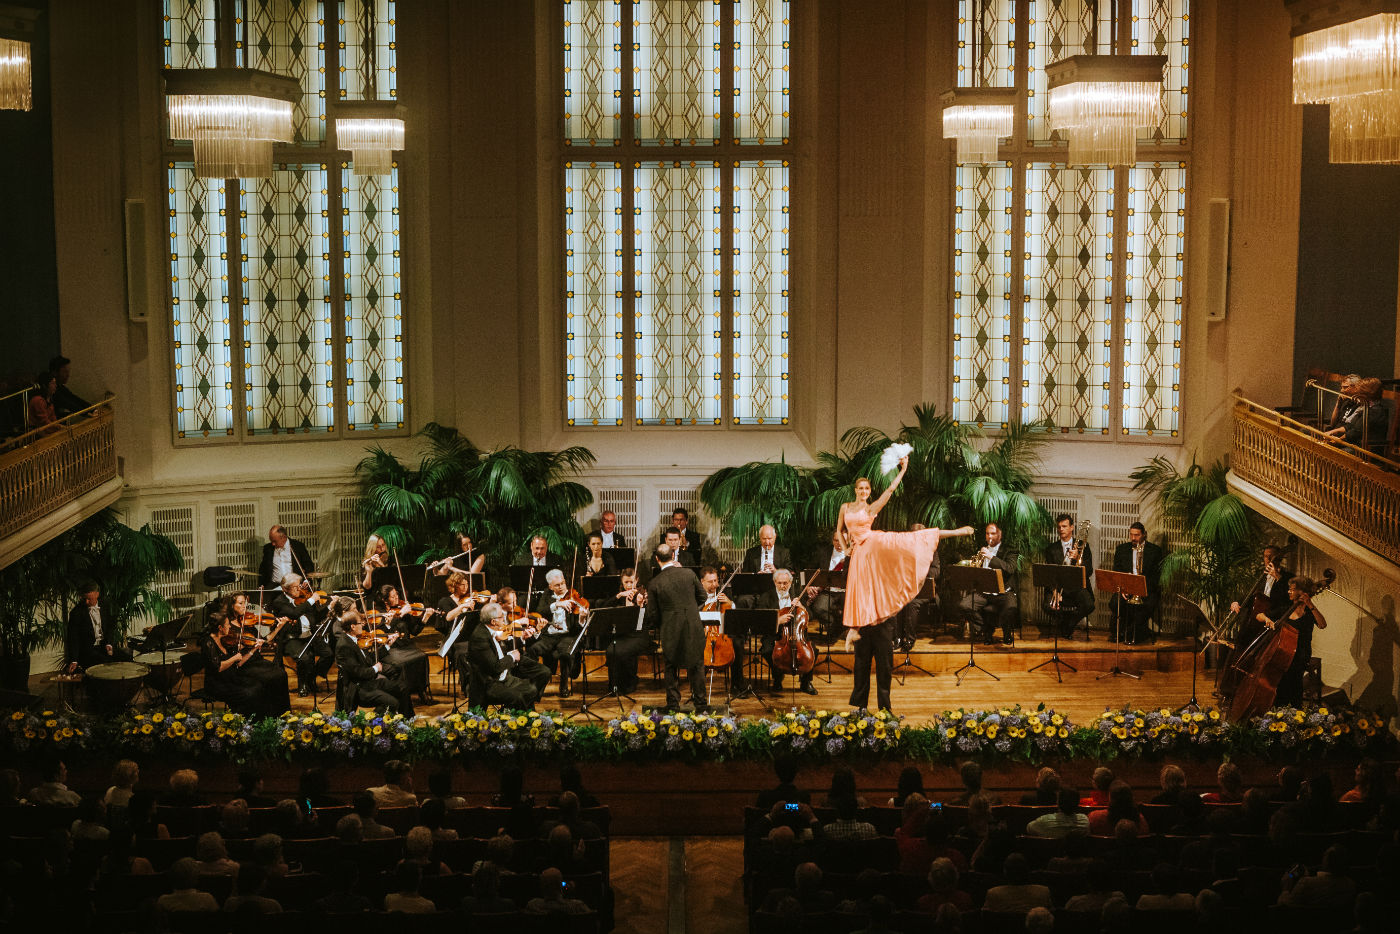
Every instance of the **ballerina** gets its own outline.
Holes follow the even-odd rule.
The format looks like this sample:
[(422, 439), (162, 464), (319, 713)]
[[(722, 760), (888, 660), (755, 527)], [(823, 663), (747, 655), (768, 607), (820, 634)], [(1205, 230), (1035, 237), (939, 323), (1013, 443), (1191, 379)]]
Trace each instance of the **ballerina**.
[(927, 575), (940, 538), (974, 534), (971, 525), (948, 531), (933, 528), (907, 532), (873, 531), (873, 522), (899, 486), (908, 468), (908, 446), (898, 445), (886, 450), (886, 457), (898, 456), (899, 473), (878, 499), (871, 503), (871, 482), (864, 477), (854, 483), (854, 501), (842, 504), (838, 514), (837, 532), (847, 544), (848, 568), (843, 622), (848, 629), (846, 646), (855, 653), (854, 685), (850, 701), (853, 708), (862, 709), (868, 704), (871, 658), (875, 660), (878, 707), (889, 710), (893, 652), (891, 618), (915, 596)]

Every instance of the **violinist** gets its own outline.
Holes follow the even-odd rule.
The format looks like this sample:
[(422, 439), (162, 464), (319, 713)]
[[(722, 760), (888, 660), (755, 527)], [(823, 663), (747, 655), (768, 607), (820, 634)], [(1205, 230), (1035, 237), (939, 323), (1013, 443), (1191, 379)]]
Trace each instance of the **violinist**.
[(336, 639), (335, 656), (339, 669), (339, 682), (337, 706), (352, 711), (359, 707), (399, 713), (412, 718), (414, 711), (410, 695), (397, 668), (383, 655), (378, 656), (374, 647), (366, 648), (360, 644), (361, 639), (367, 641), (364, 621), (358, 611), (351, 609), (340, 619), (341, 633)]
[(328, 611), (325, 595), (317, 593), (298, 573), (288, 573), (283, 576), (280, 591), (269, 601), (268, 609), (281, 625), (279, 643), (282, 657), (292, 659), (296, 667), (299, 697), (310, 696), (315, 677), (326, 677), (334, 661), (334, 650), (329, 638), (328, 627), (322, 627)]
[(480, 573), (484, 567), (486, 559), (486, 553), (475, 546), (470, 535), (463, 533), (458, 535), (459, 554), (429, 565), (430, 570), (439, 576), (444, 576), (459, 572), (473, 574)]
[(401, 635), (386, 652), (387, 660), (400, 670), (406, 688), (423, 703), (433, 703), (429, 682), (429, 665), (427, 655), (410, 641), (423, 630), (425, 618), (436, 611), (430, 608), (426, 610), (419, 605), (406, 603), (395, 585), (386, 584), (379, 589), (376, 602), (383, 616), (382, 625), (391, 632), (396, 632)]
[[(721, 591), (721, 585), (718, 569), (707, 566), (701, 569), (700, 582), (705, 597), (700, 608), (701, 612), (723, 612), (735, 605), (733, 601)], [(730, 639), (735, 659), (729, 667), (731, 690), (736, 695), (747, 689), (747, 679), (744, 667), (746, 655), (742, 639)]]
[(601, 532), (592, 532), (587, 536), (585, 546), (586, 557), (583, 564), (582, 572), (583, 576), (610, 576), (618, 573), (612, 556), (604, 551), (603, 538)]
[(480, 623), (473, 632), (468, 643), (468, 659), (471, 670), (485, 683), (485, 702), (517, 710), (531, 710), (541, 696), (551, 677), (550, 671), (536, 660), (512, 645), (512, 638), (506, 630), (507, 623), (504, 610), (500, 604), (491, 602), (480, 611)]
[(629, 568), (622, 573), (620, 583), (621, 589), (616, 596), (607, 601), (608, 607), (638, 607), (634, 626), (624, 631), (621, 626), (614, 634), (615, 638), (605, 649), (610, 689), (622, 695), (630, 694), (639, 685), (637, 657), (651, 650), (653, 642), (651, 632), (646, 628), (644, 610), (647, 600), (647, 592), (639, 587), (636, 570)]
[(560, 671), (559, 697), (571, 697), (570, 680), (578, 675), (581, 660), (571, 652), (588, 610), (588, 603), (569, 587), (562, 570), (552, 569), (546, 575), (545, 580), (549, 589), (536, 595), (530, 611), (544, 618), (544, 626), (540, 635), (529, 649), (530, 655), (544, 665), (552, 676), (557, 667)]
[(655, 548), (653, 560), (661, 568), (649, 581), (646, 612), (647, 624), (660, 633), (665, 669), (666, 706), (673, 711), (680, 708), (680, 668), (686, 668), (692, 705), (698, 711), (705, 709), (703, 654), (705, 634), (699, 615), (699, 606), (705, 601), (706, 595), (694, 573), (682, 567), (676, 555), (666, 543)]
[[(784, 616), (783, 611), (791, 608), (794, 598), (791, 592), (793, 577), (791, 570), (779, 566), (773, 573), (774, 589), (755, 596), (741, 598), (749, 608), (760, 609), (775, 609), (779, 611), (780, 627)], [(772, 664), (772, 654), (777, 638), (777, 631), (764, 634), (761, 644), (761, 652), (764, 658), (769, 663), (773, 690), (781, 691), (784, 674)], [(800, 675), (800, 688), (805, 694), (814, 695), (818, 693), (812, 682), (812, 671)]]
[(458, 635), (451, 648), (449, 661), (458, 671), (463, 685), (468, 684), (470, 675), (467, 659), (469, 636), (479, 623), (480, 609), (493, 598), (489, 593), (471, 593), (468, 574), (456, 570), (448, 576), (446, 583), (448, 593), (438, 602), (437, 609), (445, 622), (446, 630), (449, 634), (461, 625)]
[(1289, 604), (1278, 616), (1270, 616), (1264, 613), (1257, 614), (1256, 621), (1274, 631), (1281, 625), (1292, 626), (1297, 632), (1297, 647), (1291, 663), (1279, 680), (1273, 705), (1302, 706), (1303, 677), (1311, 657), (1311, 642), (1314, 628), (1325, 629), (1328, 622), (1311, 599), (1316, 590), (1315, 583), (1304, 575), (1290, 577), (1286, 588)]
[(372, 533), (368, 538), (362, 563), (362, 577), (360, 583), (360, 590), (369, 591), (373, 589), (373, 576), (375, 571), (389, 566), (391, 558), (387, 543), (383, 538)]
[(204, 688), (211, 696), (224, 701), (233, 712), (251, 715), (279, 716), (290, 708), (286, 671), (282, 666), (266, 659), (260, 653), (264, 640), (253, 625), (239, 625), (247, 608), (246, 596), (239, 594), (224, 598), (219, 610), (212, 615), (213, 623), (201, 646), (205, 669)]

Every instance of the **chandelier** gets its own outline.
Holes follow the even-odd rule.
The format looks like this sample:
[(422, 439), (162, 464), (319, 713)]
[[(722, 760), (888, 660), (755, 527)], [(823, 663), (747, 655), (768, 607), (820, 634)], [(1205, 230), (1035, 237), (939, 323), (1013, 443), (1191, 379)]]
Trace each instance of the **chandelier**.
[(1136, 160), (1137, 129), (1157, 126), (1165, 115), (1162, 100), (1162, 76), (1167, 56), (1153, 55), (1076, 55), (1047, 65), (1046, 72), (1049, 92), (1048, 121), (1051, 128), (1062, 132), (1068, 139), (1067, 162), (1072, 165), (1104, 164), (1111, 165), (1133, 164)]
[(997, 161), (998, 139), (1013, 135), (1014, 102), (1017, 94), (1016, 88), (957, 88), (941, 94), (942, 105), (943, 137), (956, 139), (956, 158), (958, 163), (985, 163)]
[(1294, 103), (1329, 103), (1329, 161), (1336, 163), (1400, 163), (1400, 0), (1286, 0), (1292, 20)]
[(351, 151), (354, 175), (389, 175), (392, 171), (392, 155), (395, 150), (403, 150), (405, 143), (405, 108), (396, 101), (374, 101), (342, 102), (335, 106), (335, 127), (337, 148)]
[(0, 5), (0, 109), (28, 111), (32, 109), (32, 78), (31, 41), (38, 10)]
[(170, 134), (173, 139), (189, 139), (193, 142), (195, 175), (202, 178), (258, 178), (272, 175), (272, 142), (292, 142), (292, 107), (302, 94), (298, 80), (266, 72), (239, 68), (169, 69), (164, 74), (169, 107)]

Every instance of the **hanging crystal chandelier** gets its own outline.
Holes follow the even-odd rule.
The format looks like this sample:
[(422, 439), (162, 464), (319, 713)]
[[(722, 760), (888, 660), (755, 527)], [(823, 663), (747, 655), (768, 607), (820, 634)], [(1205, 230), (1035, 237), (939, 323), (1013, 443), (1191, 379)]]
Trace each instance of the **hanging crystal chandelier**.
[(171, 138), (192, 140), (196, 176), (203, 178), (257, 178), (272, 175), (272, 142), (292, 142), (292, 107), (302, 94), (298, 80), (266, 72), (235, 68), (171, 70), (164, 72), (169, 108)]
[(38, 11), (30, 9), (5, 5), (0, 5), (0, 109), (28, 111), (32, 109), (32, 38)]
[(334, 107), (337, 148), (351, 151), (354, 175), (391, 175), (393, 152), (405, 148), (405, 108), (396, 101), (374, 101), (341, 102)]
[(957, 163), (986, 163), (998, 161), (998, 139), (1011, 136), (1013, 132), (1014, 104), (1017, 93), (1016, 88), (958, 88), (944, 92), (941, 96), (944, 138), (955, 138)]
[(1286, 0), (1292, 21), (1294, 103), (1329, 103), (1329, 161), (1335, 163), (1400, 163), (1400, 0)]
[(1049, 64), (1046, 71), (1049, 92), (1048, 121), (1051, 128), (1062, 132), (1068, 139), (1068, 163), (1072, 165), (1104, 164), (1111, 165), (1133, 164), (1136, 160), (1137, 129), (1158, 126), (1164, 115), (1162, 96), (1162, 75), (1167, 59), (1159, 55), (1077, 55)]

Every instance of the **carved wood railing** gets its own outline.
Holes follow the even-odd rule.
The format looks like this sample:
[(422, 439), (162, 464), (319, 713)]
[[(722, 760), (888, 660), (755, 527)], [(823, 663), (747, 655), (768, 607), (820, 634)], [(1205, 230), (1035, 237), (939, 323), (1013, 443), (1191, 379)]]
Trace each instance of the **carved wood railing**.
[(1284, 500), (1388, 560), (1400, 564), (1400, 474), (1396, 465), (1353, 445), (1328, 443), (1319, 431), (1246, 399), (1236, 393), (1234, 412), (1234, 444), (1230, 467), (1237, 476)]
[(45, 428), (27, 433), (0, 446), (0, 538), (16, 532), (32, 522), (117, 476), (117, 465), (112, 398)]

